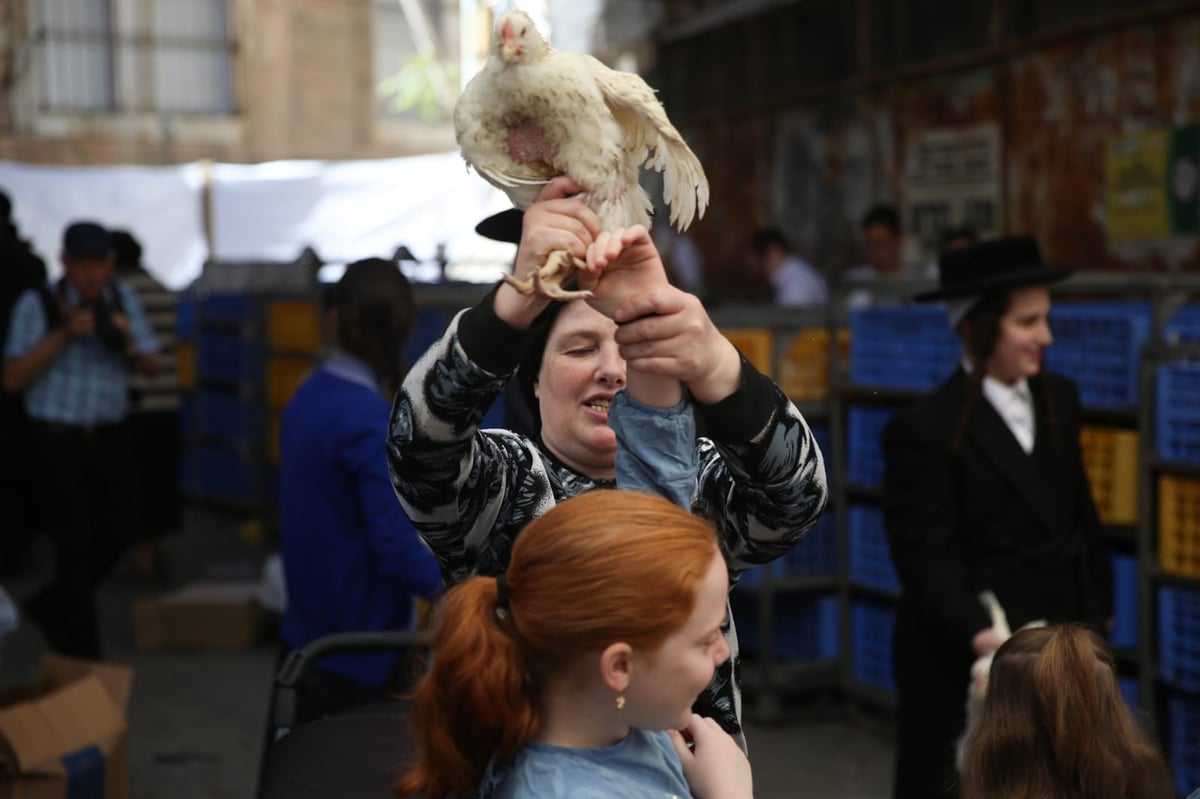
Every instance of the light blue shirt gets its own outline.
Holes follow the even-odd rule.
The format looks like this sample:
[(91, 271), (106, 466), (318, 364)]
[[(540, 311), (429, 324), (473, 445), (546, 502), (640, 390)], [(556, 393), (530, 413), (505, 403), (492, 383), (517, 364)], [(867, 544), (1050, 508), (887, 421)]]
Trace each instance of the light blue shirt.
[(818, 271), (804, 260), (790, 255), (771, 278), (774, 304), (781, 307), (797, 307), (820, 308), (828, 302), (828, 290), (824, 279)]
[[(72, 339), (51, 363), (24, 391), (25, 406), (30, 416), (41, 421), (78, 425), (122, 422), (127, 413), (129, 368), (124, 355), (109, 351), (94, 332), (88, 335)], [(14, 306), (5, 351), (5, 357), (22, 357), (40, 343), (50, 332), (39, 290), (29, 289), (21, 295)], [(141, 353), (156, 352), (159, 346), (149, 327), (136, 293), (117, 280), (109, 285), (119, 292), (123, 315), (127, 318), (135, 346)], [(73, 304), (79, 302), (79, 295), (66, 283), (66, 299)]]
[(480, 799), (610, 799), (617, 796), (627, 799), (688, 799), (692, 795), (683, 774), (681, 763), (666, 732), (633, 729), (623, 740), (611, 746), (594, 748), (568, 748), (531, 741), (519, 752), (510, 766), (498, 770), (489, 764), (480, 788)]

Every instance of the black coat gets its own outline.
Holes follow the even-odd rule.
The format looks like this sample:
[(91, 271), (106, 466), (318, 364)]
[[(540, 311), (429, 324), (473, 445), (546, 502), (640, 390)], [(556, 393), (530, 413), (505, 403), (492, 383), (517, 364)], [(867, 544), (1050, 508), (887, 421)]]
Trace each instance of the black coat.
[(953, 444), (967, 401), (968, 381), (960, 369), (930, 396), (898, 412), (883, 432), (885, 520), (892, 558), (902, 583), (893, 647), (898, 694), (896, 797), (953, 796), (953, 744), (965, 724), (964, 704), (973, 655), (971, 638), (992, 623), (977, 597), (984, 589), (994, 590), (1013, 630), (1032, 620), (1084, 622), (1099, 627), (1112, 615), (1112, 577), (1100, 526), (1083, 467), (1079, 441), (1080, 404), (1074, 383), (1048, 373), (1029, 380), (1036, 422), (1034, 453), (1026, 454), (994, 407), (982, 396), (975, 401), (958, 447)]

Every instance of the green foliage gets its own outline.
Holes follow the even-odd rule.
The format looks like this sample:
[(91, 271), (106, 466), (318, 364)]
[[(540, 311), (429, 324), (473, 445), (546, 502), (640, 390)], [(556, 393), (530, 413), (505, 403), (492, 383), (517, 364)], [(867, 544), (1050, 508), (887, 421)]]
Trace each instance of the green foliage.
[(417, 54), (408, 57), (399, 72), (379, 82), (375, 91), (389, 110), (400, 112), (415, 111), (425, 121), (434, 121), (448, 119), (452, 112), (457, 93), (458, 79), (458, 70), (456, 66), (438, 62), (431, 54)]

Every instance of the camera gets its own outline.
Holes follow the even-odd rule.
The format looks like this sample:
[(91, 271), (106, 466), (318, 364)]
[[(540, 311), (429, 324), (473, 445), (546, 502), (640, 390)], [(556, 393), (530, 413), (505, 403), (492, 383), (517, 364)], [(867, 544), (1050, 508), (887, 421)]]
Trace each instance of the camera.
[(95, 333), (105, 348), (114, 353), (124, 355), (127, 348), (126, 335), (114, 325), (112, 318), (112, 308), (105, 299), (101, 298), (87, 303), (82, 306), (92, 311), (95, 319)]

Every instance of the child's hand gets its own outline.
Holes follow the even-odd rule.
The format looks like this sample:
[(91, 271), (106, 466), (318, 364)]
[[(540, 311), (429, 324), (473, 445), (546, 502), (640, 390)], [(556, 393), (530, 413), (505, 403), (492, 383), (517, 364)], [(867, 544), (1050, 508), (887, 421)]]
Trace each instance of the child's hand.
[(682, 731), (670, 731), (670, 737), (681, 762), (685, 777), (696, 799), (751, 799), (753, 792), (751, 769), (748, 760), (735, 741), (714, 720), (693, 714), (689, 726)]
[(578, 272), (577, 279), (581, 289), (590, 289), (594, 294), (588, 301), (592, 307), (611, 318), (615, 310), (633, 297), (643, 295), (655, 288), (670, 285), (661, 258), (646, 229), (640, 225), (601, 232), (587, 248), (586, 267)]

